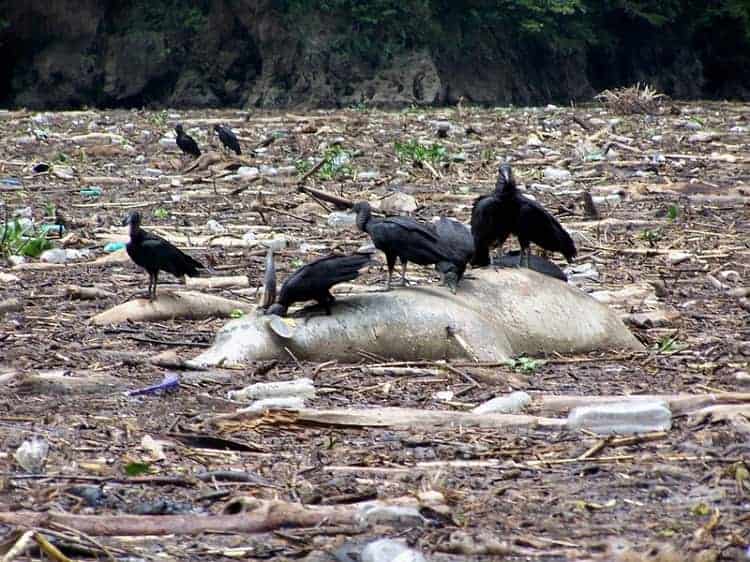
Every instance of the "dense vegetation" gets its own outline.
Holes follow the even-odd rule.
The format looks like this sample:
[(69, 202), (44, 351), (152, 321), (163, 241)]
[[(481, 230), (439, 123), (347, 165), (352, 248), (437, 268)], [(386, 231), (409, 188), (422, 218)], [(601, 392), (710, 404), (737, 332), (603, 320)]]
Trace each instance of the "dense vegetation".
[(750, 2), (746, 0), (537, 0), (369, 0), (273, 0), (274, 5), (293, 22), (307, 19), (316, 14), (333, 21), (340, 46), (355, 56), (379, 65), (397, 52), (415, 48), (428, 48), (434, 51), (484, 49), (488, 58), (493, 56), (492, 49), (487, 49), (488, 40), (504, 44), (514, 43), (522, 55), (526, 53), (567, 55), (584, 54), (592, 67), (592, 82), (601, 87), (637, 80), (666, 67), (674, 67), (675, 76), (667, 77), (665, 85), (681, 95), (679, 84), (693, 76), (698, 90), (705, 89), (720, 97), (727, 76), (735, 82), (738, 71), (750, 74)]

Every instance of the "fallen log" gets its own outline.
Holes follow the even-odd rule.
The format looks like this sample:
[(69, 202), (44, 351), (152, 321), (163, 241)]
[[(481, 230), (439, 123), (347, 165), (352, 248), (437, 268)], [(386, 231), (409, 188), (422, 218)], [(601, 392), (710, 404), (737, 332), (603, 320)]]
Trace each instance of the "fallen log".
[[(88, 535), (97, 536), (188, 535), (195, 535), (209, 532), (222, 533), (261, 533), (283, 528), (315, 527), (321, 525), (367, 524), (372, 520), (369, 516), (376, 508), (418, 506), (428, 506), (433, 509), (444, 510), (443, 498), (438, 492), (422, 493), (423, 501), (408, 496), (385, 501), (375, 501), (329, 506), (311, 506), (280, 501), (255, 500), (251, 502), (245, 502), (241, 513), (226, 515), (164, 515), (152, 516), (114, 515), (77, 515), (59, 512), (42, 513), (27, 511), (0, 512), (0, 523), (25, 528), (44, 528), (53, 525), (60, 525)], [(378, 517), (377, 524), (384, 524), (384, 517)], [(398, 524), (398, 519), (394, 518), (391, 524)]]
[(412, 408), (385, 407), (381, 408), (349, 409), (320, 409), (304, 408), (292, 411), (285, 411), (283, 416), (266, 415), (262, 412), (244, 412), (218, 415), (209, 421), (222, 431), (241, 426), (245, 423), (279, 423), (283, 424), (316, 425), (331, 427), (359, 427), (406, 428), (441, 431), (448, 427), (509, 428), (530, 428), (559, 430), (565, 426), (566, 420), (519, 414), (479, 414), (448, 410), (425, 410)]
[(228, 318), (237, 310), (249, 312), (253, 307), (244, 302), (231, 300), (216, 296), (194, 292), (180, 291), (172, 293), (164, 292), (160, 293), (155, 301), (140, 298), (118, 305), (91, 318), (90, 322), (97, 325), (117, 324), (129, 321), (159, 321), (173, 319), (183, 319), (200, 320), (213, 317)]

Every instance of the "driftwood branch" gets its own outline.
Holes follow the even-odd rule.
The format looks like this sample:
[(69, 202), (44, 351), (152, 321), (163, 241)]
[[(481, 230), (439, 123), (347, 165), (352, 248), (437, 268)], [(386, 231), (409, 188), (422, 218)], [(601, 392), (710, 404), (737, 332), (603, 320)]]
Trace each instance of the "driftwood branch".
[[(0, 523), (25, 528), (42, 528), (57, 524), (91, 536), (108, 536), (177, 535), (195, 535), (208, 532), (227, 533), (261, 533), (283, 528), (313, 527), (323, 525), (342, 525), (357, 524), (366, 521), (365, 512), (374, 506), (410, 506), (421, 505), (414, 497), (403, 497), (385, 502), (380, 501), (330, 506), (309, 506), (279, 501), (253, 500), (247, 511), (236, 514), (208, 516), (198, 515), (135, 516), (129, 515), (104, 515), (100, 516), (82, 515), (54, 512), (43, 513), (26, 511), (0, 512)], [(432, 507), (442, 505), (442, 496), (435, 494)]]
[(331, 203), (340, 207), (349, 208), (353, 207), (354, 203), (348, 199), (340, 197), (325, 191), (307, 187), (303, 185), (298, 185), (298, 191), (303, 192), (322, 200)]
[[(529, 415), (503, 414), (478, 414), (446, 410), (425, 410), (408, 408), (387, 407), (366, 409), (339, 409), (321, 410), (304, 408), (279, 417), (275, 421), (272, 415), (264, 420), (270, 423), (278, 422), (304, 425), (308, 424), (347, 427), (370, 427), (415, 428), (438, 431), (454, 426), (493, 428), (527, 427), (557, 429), (564, 426), (566, 420), (561, 420)], [(242, 412), (218, 416), (213, 420), (217, 425), (229, 427), (263, 418), (264, 413)]]

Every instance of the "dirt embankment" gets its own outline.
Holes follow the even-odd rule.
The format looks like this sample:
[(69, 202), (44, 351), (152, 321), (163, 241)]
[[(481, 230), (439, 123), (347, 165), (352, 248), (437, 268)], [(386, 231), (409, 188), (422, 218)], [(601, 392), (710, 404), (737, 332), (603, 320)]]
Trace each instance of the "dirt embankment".
[[(680, 47), (680, 54), (674, 56), (654, 38), (642, 35), (644, 43), (636, 48), (623, 40), (614, 54), (587, 47), (562, 54), (551, 49), (533, 48), (511, 39), (507, 30), (450, 28), (444, 21), (441, 33), (426, 46), (393, 50), (386, 44), (359, 49), (356, 25), (341, 25), (343, 21), (321, 11), (310, 11), (304, 18), (280, 11), (272, 0), (224, 0), (216, 2), (99, 2), (92, 0), (51, 2), (11, 2), (0, 21), (0, 56), (5, 62), (0, 69), (0, 106), (61, 109), (84, 106), (125, 107), (286, 107), (290, 106), (341, 107), (363, 104), (394, 107), (415, 104), (452, 104), (463, 98), (469, 102), (493, 105), (524, 105), (587, 99), (598, 89), (644, 80), (680, 98), (741, 97), (748, 92), (746, 79), (733, 72), (722, 78), (721, 92), (710, 86), (710, 69), (689, 46)], [(623, 38), (633, 34), (623, 27)]]

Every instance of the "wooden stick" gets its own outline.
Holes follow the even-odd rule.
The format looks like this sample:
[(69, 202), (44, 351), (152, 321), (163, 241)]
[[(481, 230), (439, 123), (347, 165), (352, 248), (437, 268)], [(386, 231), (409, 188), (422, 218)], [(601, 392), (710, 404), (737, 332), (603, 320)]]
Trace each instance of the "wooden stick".
[[(314, 527), (322, 525), (353, 525), (361, 515), (363, 507), (374, 505), (420, 505), (419, 501), (409, 495), (392, 500), (329, 506), (310, 506), (280, 501), (254, 500), (248, 511), (234, 515), (171, 515), (157, 516), (105, 515), (101, 516), (79, 515), (57, 512), (44, 513), (27, 511), (0, 512), (0, 523), (25, 528), (37, 528), (60, 524), (76, 531), (95, 536), (133, 536), (173, 534), (180, 535), (195, 535), (209, 532), (224, 533), (261, 533), (283, 528)], [(3, 562), (12, 560), (6, 556)]]
[(351, 208), (354, 204), (352, 201), (332, 194), (328, 192), (300, 185), (298, 187), (298, 191), (306, 193), (318, 199), (332, 203), (340, 207)]

